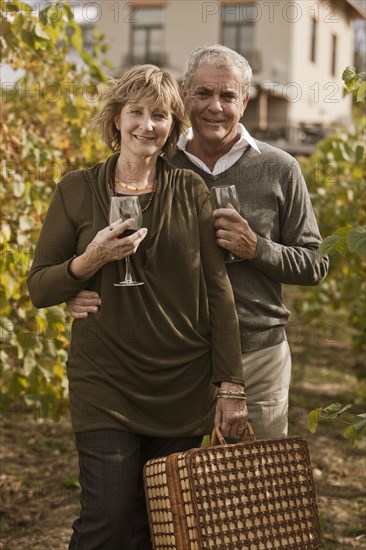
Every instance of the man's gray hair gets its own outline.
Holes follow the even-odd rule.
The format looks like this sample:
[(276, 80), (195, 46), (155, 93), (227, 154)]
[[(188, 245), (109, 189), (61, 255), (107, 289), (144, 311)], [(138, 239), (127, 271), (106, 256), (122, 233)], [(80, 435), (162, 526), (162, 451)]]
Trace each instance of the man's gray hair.
[(192, 52), (186, 62), (183, 83), (185, 89), (188, 89), (195, 72), (201, 63), (215, 63), (218, 68), (226, 68), (230, 69), (234, 68), (238, 69), (242, 77), (242, 88), (243, 94), (247, 94), (249, 90), (249, 86), (252, 78), (252, 70), (247, 60), (235, 51), (229, 48), (219, 44), (209, 46), (201, 47)]

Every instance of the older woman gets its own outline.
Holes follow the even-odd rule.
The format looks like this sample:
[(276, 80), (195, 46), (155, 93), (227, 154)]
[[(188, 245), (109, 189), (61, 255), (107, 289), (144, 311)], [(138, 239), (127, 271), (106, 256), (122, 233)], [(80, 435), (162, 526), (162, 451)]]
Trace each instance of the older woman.
[[(81, 515), (74, 523), (69, 549), (151, 550), (142, 484), (142, 465), (149, 459), (198, 446), (202, 435), (209, 432), (215, 419), (227, 436), (237, 436), (244, 428), (247, 414), (244, 397), (239, 333), (232, 292), (221, 253), (216, 245), (209, 194), (202, 179), (192, 171), (170, 167), (164, 159), (174, 148), (183, 125), (183, 107), (176, 82), (169, 74), (150, 64), (131, 69), (107, 91), (104, 106), (96, 122), (103, 138), (115, 153), (106, 160), (88, 169), (69, 173), (59, 182), (42, 229), (28, 281), (31, 298), (36, 308), (51, 306), (71, 299), (79, 289), (95, 290), (102, 297), (102, 305), (98, 313), (73, 322), (68, 364), (71, 412), (80, 464)], [(143, 227), (130, 236), (118, 238), (134, 221), (107, 223), (111, 196), (132, 194), (139, 197), (143, 213)], [(123, 277), (124, 264), (121, 260), (132, 253), (135, 277), (144, 282), (142, 286), (122, 288), (113, 285)]]

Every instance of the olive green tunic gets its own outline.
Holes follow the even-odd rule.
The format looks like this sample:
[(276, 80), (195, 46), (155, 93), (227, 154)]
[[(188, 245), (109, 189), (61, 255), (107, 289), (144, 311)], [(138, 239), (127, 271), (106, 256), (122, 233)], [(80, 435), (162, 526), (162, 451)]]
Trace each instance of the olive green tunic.
[(216, 245), (209, 193), (202, 179), (192, 171), (170, 167), (161, 157), (158, 161), (158, 182), (155, 198), (144, 216), (144, 225), (150, 229), (133, 260), (134, 276), (145, 282), (143, 286), (120, 288), (112, 285), (124, 277), (124, 261), (109, 262), (89, 280), (77, 280), (69, 273), (68, 266), (73, 256), (81, 254), (97, 233), (108, 224), (108, 212), (111, 193), (110, 181), (119, 155), (114, 153), (105, 163), (100, 163), (89, 169), (69, 173), (59, 182), (42, 229), (28, 281), (29, 291), (34, 305), (39, 308), (55, 305), (70, 299), (81, 289), (96, 290), (101, 297), (100, 312), (73, 322), (68, 364), (68, 371), (73, 429), (77, 432), (98, 429), (120, 429), (147, 435), (173, 437), (205, 434), (211, 429), (217, 383), (225, 380), (243, 384), (239, 331), (233, 296), (220, 249)]

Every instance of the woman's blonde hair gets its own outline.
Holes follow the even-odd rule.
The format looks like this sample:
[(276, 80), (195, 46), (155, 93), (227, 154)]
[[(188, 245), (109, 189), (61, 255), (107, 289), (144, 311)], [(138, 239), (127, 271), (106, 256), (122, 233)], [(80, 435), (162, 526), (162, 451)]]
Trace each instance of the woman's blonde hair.
[(173, 153), (178, 139), (184, 128), (184, 108), (178, 84), (174, 78), (167, 72), (153, 65), (146, 64), (135, 66), (128, 70), (119, 80), (111, 79), (108, 84), (108, 88), (104, 94), (104, 103), (101, 111), (94, 120), (96, 127), (99, 131), (103, 140), (112, 151), (118, 151), (121, 146), (121, 138), (120, 133), (115, 124), (114, 120), (120, 113), (125, 104), (132, 103), (148, 102), (153, 108), (171, 113), (173, 121), (172, 129), (167, 141), (163, 147), (164, 154), (168, 157)]

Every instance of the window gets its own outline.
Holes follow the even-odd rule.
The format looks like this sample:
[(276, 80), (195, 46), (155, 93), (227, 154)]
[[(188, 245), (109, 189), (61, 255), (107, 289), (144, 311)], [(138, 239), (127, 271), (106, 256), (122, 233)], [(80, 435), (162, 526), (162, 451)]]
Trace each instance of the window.
[(255, 23), (260, 16), (257, 5), (253, 3), (234, 3), (232, 4), (223, 4), (221, 9), (222, 31), (222, 44), (236, 51), (245, 57), (251, 66), (254, 72), (259, 70), (258, 52), (254, 49), (255, 39)]
[(331, 41), (332, 39), (331, 54), (331, 74), (332, 76), (336, 76), (337, 66), (337, 36), (333, 34), (332, 33)]
[(131, 25), (130, 60), (130, 64), (149, 63), (159, 65), (164, 64), (165, 58), (163, 47), (164, 47), (164, 28), (163, 24), (164, 16), (164, 9), (159, 7), (143, 8), (139, 7), (137, 12)]
[(312, 62), (316, 62), (316, 55), (317, 35), (317, 23), (316, 19), (312, 18), (311, 37), (311, 47), (310, 58)]

